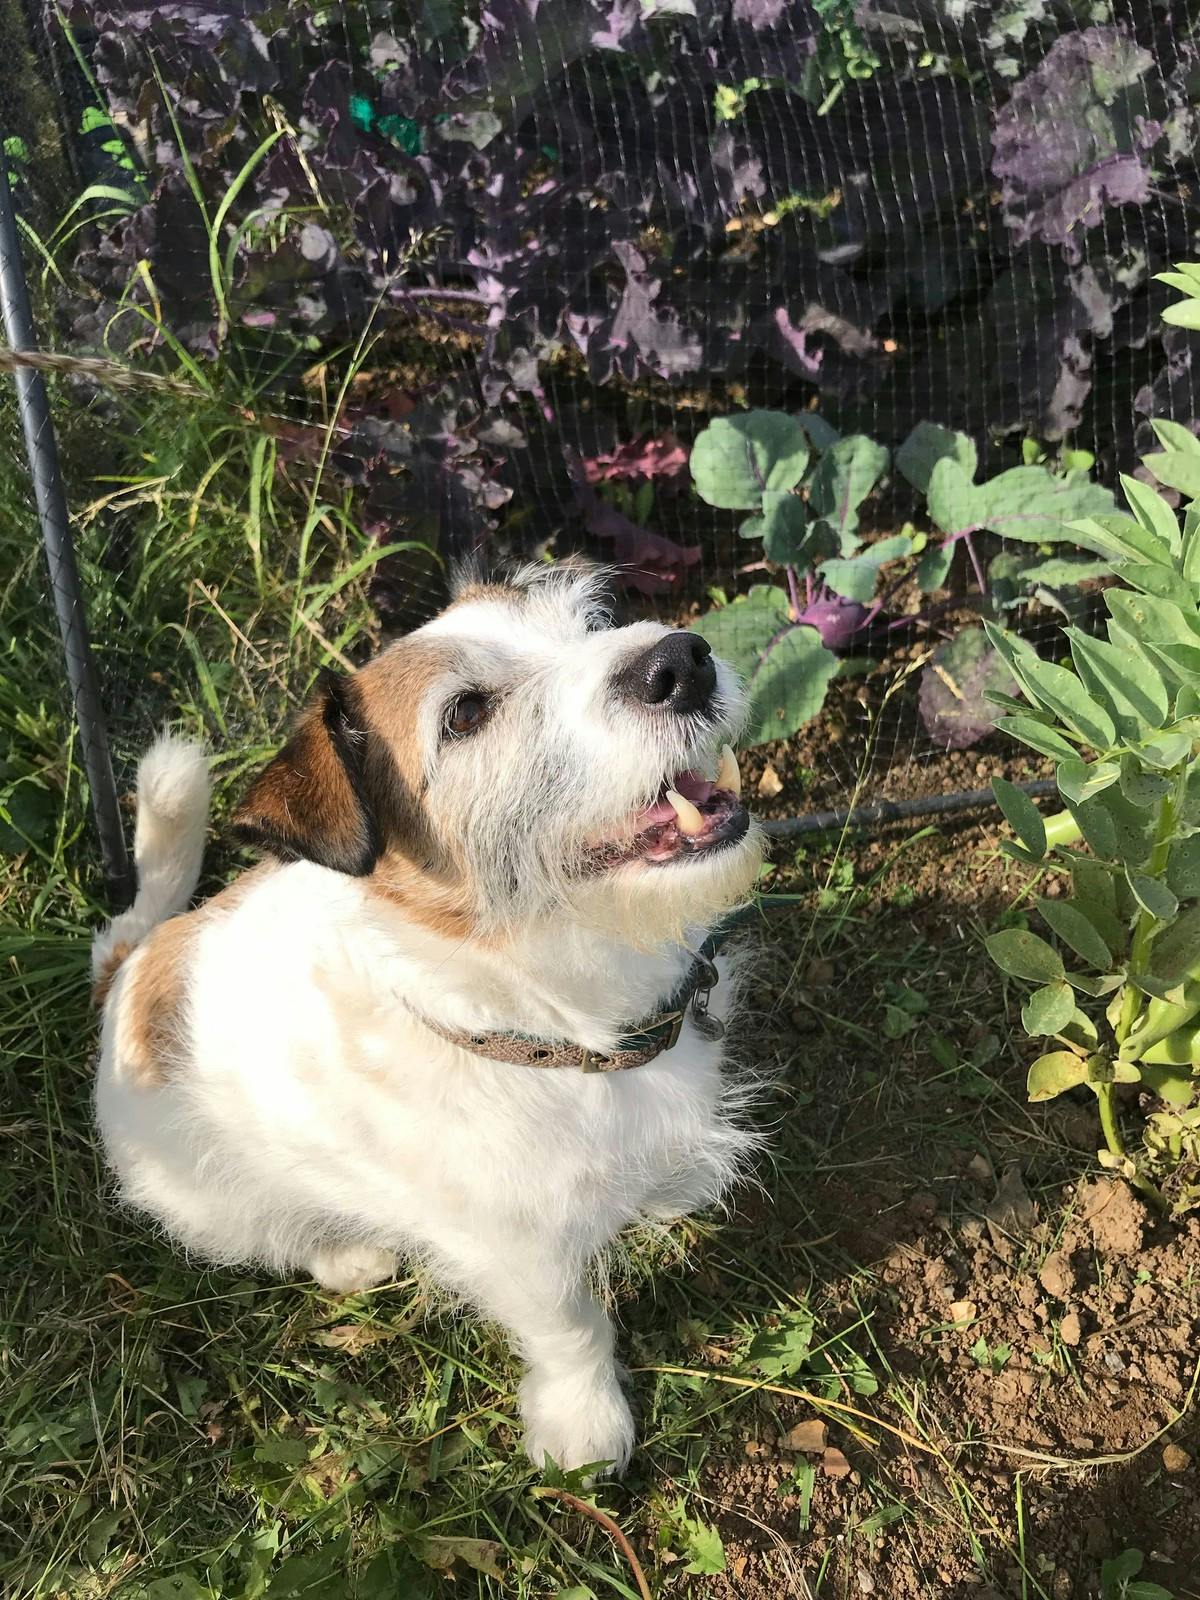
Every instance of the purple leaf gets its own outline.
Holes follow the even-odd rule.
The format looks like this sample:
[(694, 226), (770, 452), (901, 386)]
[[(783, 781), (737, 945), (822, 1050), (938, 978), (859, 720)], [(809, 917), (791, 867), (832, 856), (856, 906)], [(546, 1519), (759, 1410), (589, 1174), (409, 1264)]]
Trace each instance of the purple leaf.
[(984, 698), (986, 690), (1014, 693), (1015, 683), (1002, 658), (989, 645), (982, 628), (967, 627), (941, 646), (921, 674), (918, 701), (922, 722), (929, 735), (942, 748), (959, 750), (971, 747), (987, 736), (1001, 713)]
[(581, 463), (574, 458), (569, 461), (575, 482), (577, 507), (588, 532), (599, 539), (611, 542), (611, 558), (626, 586), (645, 594), (664, 593), (678, 588), (686, 569), (698, 563), (701, 555), (699, 546), (683, 546), (632, 521), (597, 493), (586, 481)]
[(1058, 38), (1043, 61), (1017, 87), (994, 121), (992, 170), (1001, 181), (1005, 218), (1019, 244), (1035, 238), (1064, 247), (1072, 261), (1079, 258), (1079, 230), (1099, 226), (1107, 205), (1144, 204), (1150, 197), (1150, 168), (1143, 157), (1162, 134), (1162, 127), (1139, 114), (1147, 102), (1142, 81), (1154, 58), (1118, 27), (1095, 27)]
[(687, 468), (688, 453), (674, 436), (668, 432), (659, 437), (645, 438), (621, 444), (611, 451), (592, 457), (583, 457), (581, 465), (588, 484), (615, 479), (647, 479), (676, 477)]

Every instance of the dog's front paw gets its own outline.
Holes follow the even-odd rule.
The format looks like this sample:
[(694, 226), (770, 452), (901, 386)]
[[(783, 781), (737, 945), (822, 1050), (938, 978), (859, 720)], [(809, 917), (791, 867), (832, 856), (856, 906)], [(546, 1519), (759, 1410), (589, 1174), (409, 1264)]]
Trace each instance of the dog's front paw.
[(394, 1253), (365, 1244), (346, 1244), (319, 1248), (310, 1255), (306, 1264), (313, 1278), (328, 1292), (341, 1295), (356, 1293), (391, 1279), (395, 1275), (396, 1258)]
[(572, 1373), (531, 1370), (521, 1388), (521, 1408), (526, 1427), (525, 1450), (537, 1468), (543, 1467), (548, 1456), (564, 1471), (595, 1463), (609, 1463), (602, 1471), (620, 1473), (629, 1460), (634, 1444), (634, 1421), (614, 1365)]

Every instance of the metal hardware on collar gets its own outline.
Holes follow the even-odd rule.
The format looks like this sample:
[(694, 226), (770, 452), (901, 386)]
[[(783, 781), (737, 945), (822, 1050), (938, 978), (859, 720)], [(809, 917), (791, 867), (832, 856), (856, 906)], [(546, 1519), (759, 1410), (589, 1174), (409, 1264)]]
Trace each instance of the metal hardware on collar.
[(701, 969), (701, 977), (692, 995), (691, 1008), (694, 1024), (703, 1037), (715, 1042), (721, 1040), (725, 1034), (724, 1024), (718, 1019), (710, 1015), (708, 1008), (709, 995), (719, 981), (719, 975), (714, 963), (702, 953), (697, 956), (697, 964)]
[(619, 1041), (610, 1053), (598, 1052), (579, 1045), (553, 1043), (512, 1032), (482, 1033), (448, 1029), (409, 1007), (420, 1023), (455, 1046), (493, 1062), (547, 1068), (572, 1067), (584, 1073), (626, 1071), (655, 1059), (677, 1044), (689, 1011), (699, 1034), (712, 1042), (724, 1037), (724, 1024), (709, 1015), (708, 1000), (720, 977), (711, 957), (717, 945), (711, 936), (696, 955), (687, 977), (668, 1003), (671, 1008), (650, 1018)]

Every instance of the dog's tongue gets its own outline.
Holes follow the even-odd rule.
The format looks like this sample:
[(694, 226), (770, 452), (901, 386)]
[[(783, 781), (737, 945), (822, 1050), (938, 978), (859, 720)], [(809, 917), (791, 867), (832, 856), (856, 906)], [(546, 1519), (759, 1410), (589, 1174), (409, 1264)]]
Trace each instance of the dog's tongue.
[[(695, 771), (690, 770), (678, 774), (673, 778), (670, 786), (686, 799), (698, 805), (708, 800), (714, 791), (714, 784)], [(676, 813), (670, 803), (665, 798), (656, 801), (638, 816), (638, 828), (642, 829), (675, 820)]]

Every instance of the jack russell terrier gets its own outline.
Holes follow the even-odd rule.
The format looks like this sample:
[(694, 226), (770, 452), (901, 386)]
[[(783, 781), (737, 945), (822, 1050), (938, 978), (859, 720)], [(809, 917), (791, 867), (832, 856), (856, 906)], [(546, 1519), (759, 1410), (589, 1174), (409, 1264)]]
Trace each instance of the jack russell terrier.
[(137, 901), (95, 939), (93, 969), (104, 1022), (95, 1102), (104, 1143), (126, 1201), (151, 1215), (184, 1247), (212, 1261), (309, 1274), (330, 1292), (351, 1293), (392, 1278), (402, 1255), (504, 1327), (527, 1365), (519, 1400), (534, 1463), (625, 1465), (635, 1438), (608, 1317), (588, 1287), (591, 1264), (629, 1223), (677, 1217), (722, 1197), (757, 1142), (745, 1124), (746, 1082), (721, 1070), (728, 994), (705, 944), (715, 921), (749, 894), (761, 863), (761, 836), (744, 807), (731, 745), (744, 709), (736, 678), (699, 636), (646, 621), (614, 627), (600, 571), (564, 565), (523, 570), (501, 582), (463, 581), (448, 608), (349, 677), (326, 677), (281, 752), (255, 780), (233, 821), (267, 858), (198, 909), (186, 910), (200, 874), (210, 792), (202, 748), (165, 736), (143, 757), (138, 774)]

